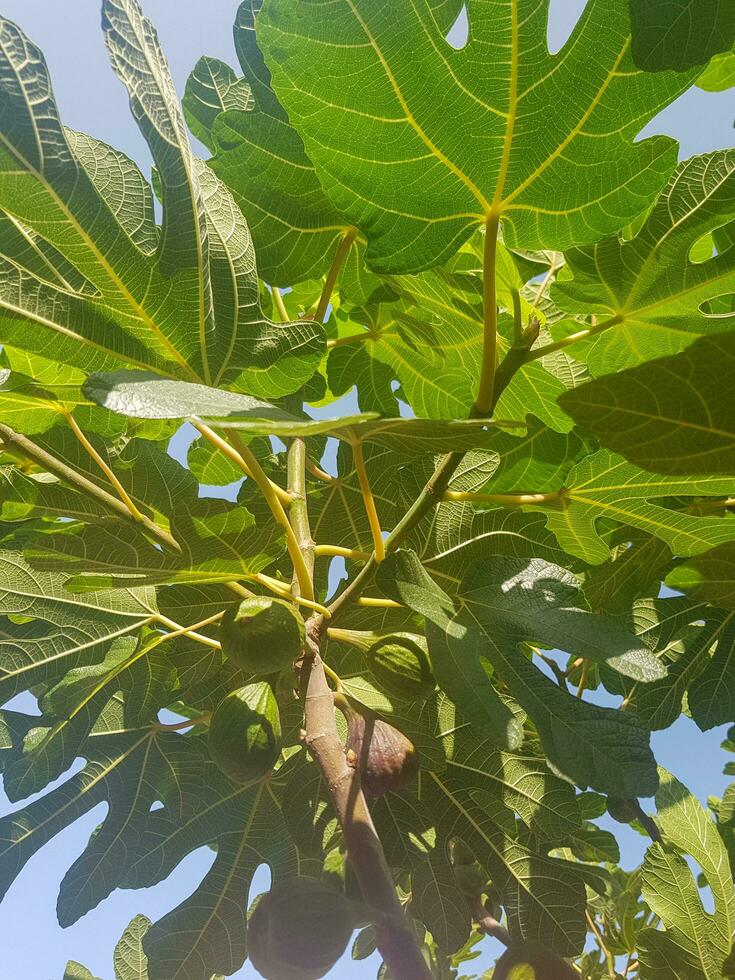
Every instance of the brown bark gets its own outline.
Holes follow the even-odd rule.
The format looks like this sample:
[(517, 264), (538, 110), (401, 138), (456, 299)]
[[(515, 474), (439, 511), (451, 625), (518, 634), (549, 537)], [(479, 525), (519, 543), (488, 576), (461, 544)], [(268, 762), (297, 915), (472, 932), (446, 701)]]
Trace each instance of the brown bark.
[[(377, 946), (394, 980), (431, 980), (431, 973), (424, 959), (415, 934), (398, 899), (385, 855), (360, 786), (359, 772), (347, 765), (344, 748), (338, 734), (333, 693), (329, 687), (320, 654), (324, 620), (315, 614), (306, 622), (306, 642), (303, 655), (295, 665), (304, 711), (304, 743), (319, 767), (328, 789), (333, 807), (341, 826), (346, 851), (367, 905), (374, 913), (373, 923)], [(288, 489), (292, 496), (289, 518), (310, 572), (313, 568), (315, 554), (309, 521), (305, 482), (306, 450), (302, 439), (293, 439), (289, 448), (288, 471)], [(293, 590), (298, 593), (298, 580), (294, 577)]]
[(367, 905), (377, 912), (374, 922), (377, 946), (395, 980), (430, 980), (431, 974), (419, 947), (416, 936), (398, 899), (388, 865), (361, 788), (358, 770), (348, 766), (336, 726), (334, 700), (324, 672), (319, 651), (322, 623), (319, 617), (312, 617), (307, 624), (307, 650), (299, 665), (300, 684), (305, 716), (305, 743), (322, 773), (343, 832), (345, 847)]

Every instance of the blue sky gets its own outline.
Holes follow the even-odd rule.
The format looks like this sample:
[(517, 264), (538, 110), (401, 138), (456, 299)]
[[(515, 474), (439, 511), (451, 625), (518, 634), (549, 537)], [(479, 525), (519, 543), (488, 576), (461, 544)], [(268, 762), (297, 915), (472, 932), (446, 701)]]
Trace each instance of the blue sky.
[[(66, 931), (56, 925), (55, 902), (61, 878), (103, 816), (105, 807), (100, 807), (57, 837), (31, 860), (0, 906), (0, 979), (61, 980), (67, 959), (78, 959), (104, 980), (112, 980), (112, 949), (127, 922), (140, 911), (154, 920), (179, 903), (198, 883), (212, 861), (212, 852), (204, 849), (189, 856), (166, 881), (151, 889), (132, 892), (120, 890)], [(17, 21), (46, 54), (64, 122), (71, 127), (91, 133), (128, 153), (148, 172), (151, 158), (127, 108), (127, 96), (109, 68), (99, 26), (99, 0), (0, 0), (2, 14)], [(236, 64), (231, 33), (237, 0), (144, 0), (145, 9), (158, 28), (180, 94), (197, 57), (206, 53)], [(732, 145), (735, 107), (731, 92), (711, 94), (693, 90), (658, 117), (645, 133), (666, 132), (680, 140), (682, 157)], [(726, 783), (721, 771), (727, 757), (719, 748), (725, 729), (703, 734), (686, 718), (653, 738), (657, 758), (704, 800), (708, 794), (720, 795)], [(550, 46), (559, 48), (585, 4), (585, 0), (551, 0)], [(618, 826), (625, 866), (632, 866), (639, 861), (646, 843), (629, 829)], [(375, 977), (378, 961), (375, 957), (359, 965), (345, 960), (332, 973), (342, 980)], [(0, 791), (0, 815), (16, 809)], [(247, 964), (235, 976), (241, 980), (258, 976)], [(492, 947), (476, 965), (478, 972), (492, 962)], [(261, 876), (259, 891), (268, 879)]]

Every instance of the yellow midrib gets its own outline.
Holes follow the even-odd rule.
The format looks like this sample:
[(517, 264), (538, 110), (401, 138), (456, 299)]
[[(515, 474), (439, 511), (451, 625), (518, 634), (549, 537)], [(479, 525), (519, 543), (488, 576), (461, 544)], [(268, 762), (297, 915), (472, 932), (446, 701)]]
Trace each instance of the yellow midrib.
[[(422, 128), (413, 114), (409, 105), (387, 60), (364, 19), (357, 10), (353, 0), (345, 0), (353, 15), (371, 46), (398, 101), (408, 123), (417, 135), (435, 157), (466, 187), (479, 203), (485, 214), (491, 210), (491, 204), (476, 184), (451, 160), (445, 155)], [(478, 215), (479, 219), (484, 215)]]

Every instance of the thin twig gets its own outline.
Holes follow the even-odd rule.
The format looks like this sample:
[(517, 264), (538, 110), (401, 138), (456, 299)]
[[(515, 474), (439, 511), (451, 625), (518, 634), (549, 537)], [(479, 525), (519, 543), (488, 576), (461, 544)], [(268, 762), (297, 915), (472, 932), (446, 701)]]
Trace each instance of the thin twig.
[(616, 975), (614, 958), (607, 946), (593, 919), (588, 910), (585, 910), (585, 914), (588, 924), (596, 939), (601, 950), (605, 957), (609, 976), (614, 980)]

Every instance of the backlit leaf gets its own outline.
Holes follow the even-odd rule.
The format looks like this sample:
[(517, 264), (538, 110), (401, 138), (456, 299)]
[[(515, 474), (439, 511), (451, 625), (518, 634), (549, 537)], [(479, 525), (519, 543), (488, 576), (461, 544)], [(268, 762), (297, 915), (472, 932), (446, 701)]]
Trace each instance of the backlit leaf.
[[(469, 3), (470, 38), (459, 52), (447, 44), (429, 3), (382, 6), (348, 0), (335, 3), (267, 1), (259, 15), (258, 34), (277, 94), (302, 138), (328, 197), (369, 237), (368, 264), (382, 272), (417, 271), (445, 260), (493, 210), (503, 216), (506, 243), (527, 248), (562, 248), (615, 231), (645, 208), (669, 174), (676, 155), (669, 141), (661, 137), (632, 143), (643, 124), (690, 85), (698, 73), (653, 75), (636, 71), (630, 52), (628, 0), (589, 5), (562, 52), (551, 56), (546, 45), (546, 1)], [(360, 77), (360, 85), (334, 86), (333, 77)]]

